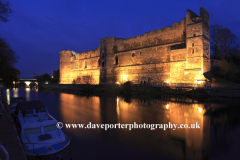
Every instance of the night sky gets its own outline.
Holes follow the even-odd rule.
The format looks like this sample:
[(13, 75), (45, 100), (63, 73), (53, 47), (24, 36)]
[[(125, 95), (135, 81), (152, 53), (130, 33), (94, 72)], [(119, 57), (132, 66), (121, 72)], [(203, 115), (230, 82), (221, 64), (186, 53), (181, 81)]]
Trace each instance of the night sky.
[(193, 0), (189, 1), (179, 0), (169, 0), (165, 1), (159, 0), (72, 0), (10, 0), (14, 12), (9, 17), (10, 21), (6, 23), (0, 22), (0, 35), (5, 38), (12, 48), (20, 58), (15, 67), (21, 71), (20, 78), (34, 78), (34, 71), (36, 76), (47, 73), (52, 75), (54, 70), (58, 70), (60, 65), (60, 56), (59, 52), (62, 50), (72, 50), (78, 53), (98, 48), (100, 39), (107, 37), (127, 38), (142, 35), (147, 32), (168, 26), (172, 26), (173, 22), (181, 22), (181, 19), (186, 17), (186, 11), (188, 8), (200, 16), (200, 7), (203, 7), (209, 14), (210, 24), (218, 24), (229, 28), (240, 39), (240, 1), (220, 0)]

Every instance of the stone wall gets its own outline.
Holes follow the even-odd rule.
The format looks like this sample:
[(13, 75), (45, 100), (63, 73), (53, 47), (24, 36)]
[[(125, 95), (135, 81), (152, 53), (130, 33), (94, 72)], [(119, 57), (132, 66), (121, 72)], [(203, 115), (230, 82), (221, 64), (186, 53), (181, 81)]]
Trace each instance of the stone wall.
[(185, 30), (186, 24), (185, 19), (184, 17), (181, 21), (181, 23), (175, 22), (177, 23), (173, 23), (172, 27), (170, 26), (168, 26), (163, 29), (162, 28), (157, 30), (158, 31), (151, 31), (148, 33), (143, 34), (145, 35), (138, 35), (137, 37), (133, 37), (125, 39), (116, 39), (115, 44), (115, 52), (117, 52), (129, 50), (146, 47), (153, 46), (161, 44), (165, 44), (177, 42), (186, 40), (186, 34)]

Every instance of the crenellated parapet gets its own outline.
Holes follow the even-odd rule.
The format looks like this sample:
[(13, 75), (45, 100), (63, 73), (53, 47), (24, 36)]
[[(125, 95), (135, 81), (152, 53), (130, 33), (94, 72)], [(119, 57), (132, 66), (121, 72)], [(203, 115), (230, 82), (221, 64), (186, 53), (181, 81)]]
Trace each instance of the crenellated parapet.
[(141, 48), (159, 45), (162, 44), (172, 43), (176, 42), (185, 41), (186, 39), (185, 31), (186, 25), (186, 20), (184, 17), (181, 21), (181, 23), (177, 22), (173, 23), (172, 27), (170, 26), (164, 27), (164, 29), (159, 29), (156, 31), (153, 30), (148, 33), (144, 33), (143, 35), (138, 35), (138, 36), (125, 39), (120, 38), (116, 38), (115, 43), (115, 52), (125, 51), (128, 50)]

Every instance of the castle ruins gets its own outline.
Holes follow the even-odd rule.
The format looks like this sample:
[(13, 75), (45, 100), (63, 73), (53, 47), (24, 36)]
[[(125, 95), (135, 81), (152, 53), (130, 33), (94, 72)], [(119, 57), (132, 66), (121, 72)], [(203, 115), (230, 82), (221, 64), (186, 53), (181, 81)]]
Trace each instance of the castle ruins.
[(156, 83), (195, 83), (206, 80), (206, 75), (210, 73), (210, 46), (209, 23), (209, 14), (204, 8), (200, 8), (200, 16), (189, 10), (187, 10), (186, 18), (182, 18), (181, 23), (173, 23), (172, 27), (168, 26), (163, 29), (159, 29), (156, 31), (151, 31), (142, 35), (125, 39), (112, 37), (108, 37), (101, 39), (98, 49), (80, 53), (75, 53), (74, 51), (64, 50), (60, 52), (60, 84), (103, 84), (124, 83), (129, 80), (135, 84)]

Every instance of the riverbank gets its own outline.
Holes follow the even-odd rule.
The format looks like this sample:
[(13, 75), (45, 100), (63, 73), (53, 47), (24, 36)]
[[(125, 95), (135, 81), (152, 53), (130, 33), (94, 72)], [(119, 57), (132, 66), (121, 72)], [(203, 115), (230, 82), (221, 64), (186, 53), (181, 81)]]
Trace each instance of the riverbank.
[[(0, 87), (0, 92), (2, 99), (1, 101), (4, 106), (4, 109), (3, 114), (0, 119), (0, 144), (7, 150), (9, 157), (10, 160), (16, 159), (21, 160), (27, 160), (27, 159), (22, 148), (18, 135), (18, 134), (15, 129), (14, 123), (12, 118), (8, 111), (8, 105), (5, 97)], [(0, 159), (2, 159), (2, 160), (6, 158), (3, 152), (0, 149)]]
[(92, 85), (86, 84), (45, 84), (39, 87), (39, 90), (43, 90), (70, 91), (76, 91), (84, 93), (95, 94), (97, 95), (102, 94), (107, 94), (138, 95), (161, 95), (165, 94), (184, 95), (203, 96), (220, 97), (240, 97), (240, 86), (238, 85), (221, 86), (219, 87), (215, 85), (215, 86), (210, 89), (198, 89), (188, 88), (179, 90), (179, 89), (168, 87), (154, 87), (146, 85), (135, 85), (130, 83), (126, 83), (121, 85), (111, 84)]

